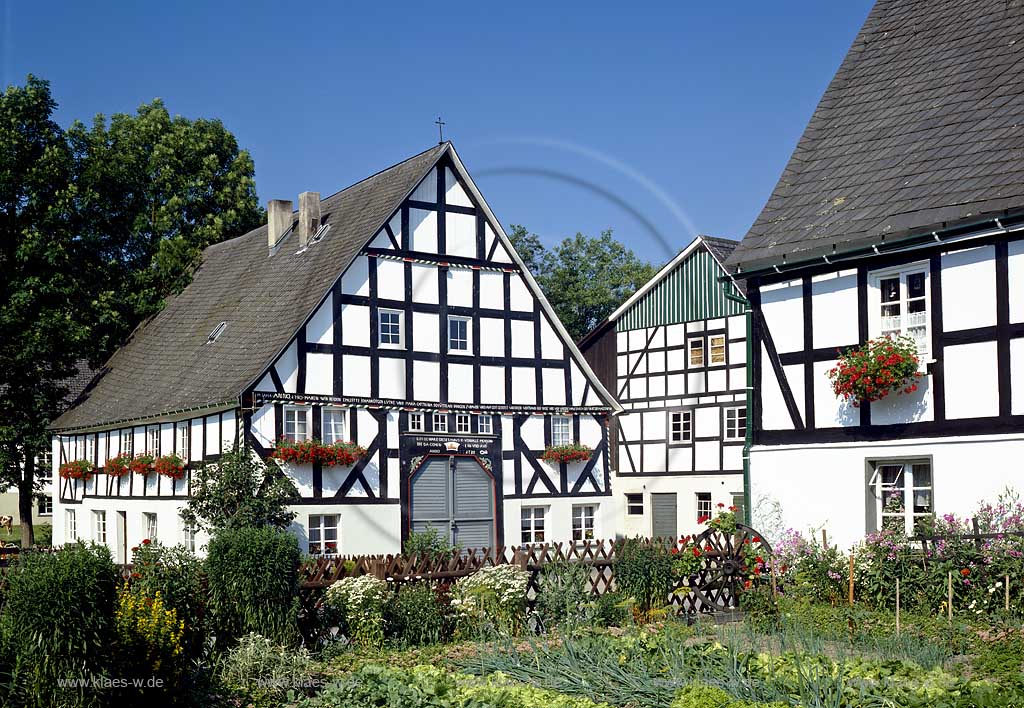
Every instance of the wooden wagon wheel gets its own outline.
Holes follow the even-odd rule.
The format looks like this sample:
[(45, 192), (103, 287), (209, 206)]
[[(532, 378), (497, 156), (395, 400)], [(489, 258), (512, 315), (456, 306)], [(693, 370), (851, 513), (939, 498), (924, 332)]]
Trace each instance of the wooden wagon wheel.
[(767, 560), (771, 553), (771, 548), (760, 533), (745, 524), (737, 523), (735, 533), (726, 534), (715, 528), (709, 528), (693, 539), (693, 545), (702, 550), (704, 562), (700, 571), (691, 579), (690, 591), (693, 597), (693, 609), (702, 612), (715, 612), (737, 607), (739, 597), (749, 573), (742, 552), (743, 546), (751, 546), (757, 549), (756, 554)]

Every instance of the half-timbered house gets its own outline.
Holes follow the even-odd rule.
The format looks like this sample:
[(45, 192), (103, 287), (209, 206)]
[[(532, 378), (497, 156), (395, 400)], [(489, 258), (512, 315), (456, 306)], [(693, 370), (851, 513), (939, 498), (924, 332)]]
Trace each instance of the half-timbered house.
[(700, 235), (579, 343), (582, 351), (606, 387), (615, 393), (624, 410), (613, 423), (612, 448), (613, 489), (621, 509), (621, 527), (624, 534), (671, 538), (698, 529), (700, 520), (714, 515), (719, 505), (742, 506), (744, 497), (744, 450), (747, 432), (747, 341), (745, 301), (734, 284), (718, 280), (729, 275), (722, 265), (738, 242)]
[[(919, 518), (950, 512), (969, 514), (981, 499), (992, 499), (1006, 486), (1024, 487), (1024, 238), (1024, 41), (1024, 5), (1000, 0), (952, 1), (878, 0), (825, 93), (768, 203), (728, 262), (746, 282), (753, 309), (754, 438), (750, 461), (754, 502), (777, 503), (787, 526), (828, 528), (829, 537), (846, 545), (883, 526), (894, 525), (912, 533)], [(918, 390), (855, 406), (836, 397), (826, 374), (841, 351), (891, 333), (911, 336), (921, 360)]]
[[(293, 529), (311, 553), (377, 553), (397, 551), (410, 531), (434, 527), (463, 547), (588, 538), (613, 533), (607, 441), (608, 420), (618, 406), (588, 366), (517, 254), (450, 143), (441, 144), (322, 200), (317, 193), (301, 193), (297, 213), (288, 201), (270, 201), (267, 226), (208, 248), (192, 282), (110, 359), (96, 383), (55, 423), (54, 464), (88, 458), (98, 469), (89, 480), (56, 478), (55, 543), (82, 538), (108, 543), (120, 560), (144, 537), (197, 545), (193, 532), (181, 526), (178, 513), (189, 493), (191, 471), (242, 440), (265, 459), (281, 441), (355, 442), (368, 451), (352, 465), (288, 462), (283, 467), (302, 495)], [(153, 473), (112, 477), (103, 468), (110, 457), (141, 452), (178, 454), (188, 462), (185, 478), (176, 481)], [(592, 450), (585, 461), (551, 462), (541, 459), (545, 448), (578, 442)]]

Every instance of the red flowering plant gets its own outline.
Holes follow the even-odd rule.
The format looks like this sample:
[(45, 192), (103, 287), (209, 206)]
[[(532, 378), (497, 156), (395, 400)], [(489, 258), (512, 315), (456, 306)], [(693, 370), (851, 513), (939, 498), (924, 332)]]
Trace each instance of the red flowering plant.
[(132, 472), (144, 475), (152, 471), (155, 459), (154, 455), (147, 453), (139, 453), (133, 457), (129, 463), (129, 466)]
[(687, 578), (695, 574), (702, 568), (704, 560), (704, 554), (698, 546), (693, 543), (693, 537), (684, 535), (670, 551), (673, 560), (672, 573), (677, 580)]
[(287, 438), (281, 438), (277, 443), (271, 458), (281, 462), (290, 462), (300, 464), (320, 463), (327, 466), (349, 466), (367, 455), (367, 449), (353, 442), (339, 442), (328, 444), (324, 444), (317, 440), (293, 441)]
[(76, 460), (62, 464), (59, 469), (60, 478), (77, 480), (80, 479), (87, 481), (91, 478), (94, 472), (94, 466), (92, 462), (88, 460)]
[(185, 463), (183, 459), (175, 453), (158, 457), (153, 463), (153, 467), (156, 472), (161, 475), (175, 480), (179, 480), (183, 478), (185, 474)]
[(919, 369), (920, 360), (917, 353), (917, 345), (913, 338), (904, 335), (896, 337), (886, 336), (868, 341), (860, 347), (852, 348), (841, 354), (835, 366), (827, 372), (835, 394), (858, 408), (861, 402), (881, 400), (894, 392), (898, 395), (912, 393), (918, 389), (917, 380), (923, 376)]
[(131, 458), (128, 454), (122, 453), (113, 458), (107, 459), (104, 465), (104, 470), (110, 477), (121, 477), (129, 473)]
[(593, 449), (588, 446), (578, 443), (565, 444), (567, 445), (550, 446), (546, 447), (541, 459), (548, 462), (566, 463), (577, 462), (585, 462), (589, 460), (593, 453)]
[(717, 503), (718, 512), (716, 516), (712, 518), (705, 517), (705, 521), (709, 527), (717, 530), (726, 535), (731, 535), (736, 532), (737, 524), (736, 514), (739, 508), (735, 506), (726, 507), (724, 503)]

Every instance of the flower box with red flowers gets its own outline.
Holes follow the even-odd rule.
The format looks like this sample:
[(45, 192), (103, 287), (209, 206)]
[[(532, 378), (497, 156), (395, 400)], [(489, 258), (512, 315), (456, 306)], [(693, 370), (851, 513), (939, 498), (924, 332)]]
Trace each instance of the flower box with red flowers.
[(898, 395), (914, 393), (918, 388), (917, 380), (924, 375), (919, 371), (920, 361), (915, 340), (907, 336), (890, 337), (885, 336), (867, 342), (860, 347), (852, 348), (841, 354), (835, 366), (827, 372), (835, 394), (855, 407), (865, 402), (882, 400), (894, 392)]
[(185, 474), (185, 462), (181, 457), (175, 454), (169, 454), (158, 458), (153, 462), (153, 467), (156, 472), (161, 475), (175, 480), (179, 480), (183, 478)]
[(367, 449), (353, 442), (339, 442), (328, 444), (324, 444), (317, 440), (309, 440), (296, 442), (282, 437), (277, 444), (270, 458), (283, 462), (290, 462), (300, 464), (308, 464), (319, 463), (325, 466), (350, 466), (367, 455)]
[(153, 470), (153, 464), (155, 460), (153, 455), (146, 453), (141, 453), (134, 456), (130, 461), (129, 466), (132, 472), (143, 475), (147, 474)]
[(121, 477), (127, 475), (130, 471), (131, 456), (125, 454), (121, 454), (113, 458), (107, 459), (104, 465), (104, 472), (112, 477)]
[(92, 462), (88, 460), (76, 460), (62, 464), (59, 469), (60, 478), (76, 480), (81, 479), (87, 481), (91, 478), (94, 472), (94, 466)]
[(577, 443), (554, 446), (548, 446), (542, 455), (542, 459), (548, 462), (566, 463), (579, 462), (585, 462), (589, 460), (593, 453), (593, 449), (588, 446)]

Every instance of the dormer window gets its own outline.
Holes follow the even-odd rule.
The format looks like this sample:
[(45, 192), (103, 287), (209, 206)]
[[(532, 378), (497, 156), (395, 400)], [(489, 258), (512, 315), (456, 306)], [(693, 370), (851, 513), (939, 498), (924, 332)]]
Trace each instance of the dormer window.
[(226, 321), (222, 321), (214, 328), (208, 336), (207, 343), (213, 343), (224, 331), (226, 329), (227, 323)]

